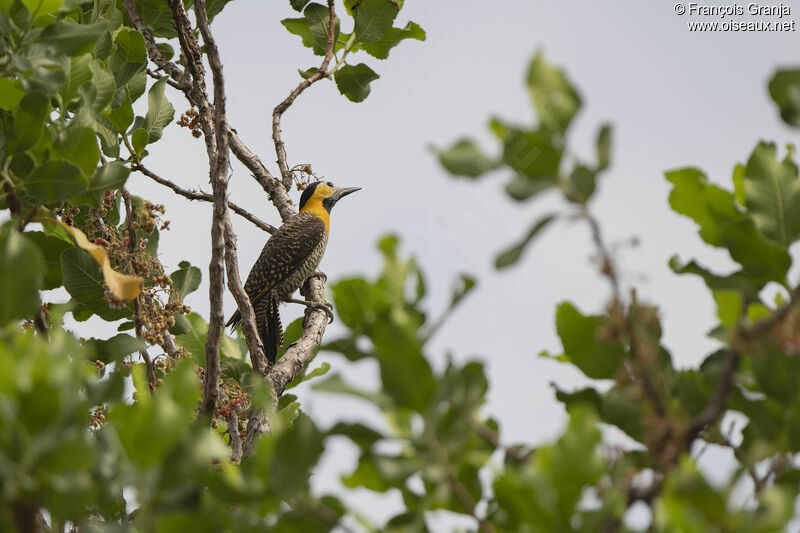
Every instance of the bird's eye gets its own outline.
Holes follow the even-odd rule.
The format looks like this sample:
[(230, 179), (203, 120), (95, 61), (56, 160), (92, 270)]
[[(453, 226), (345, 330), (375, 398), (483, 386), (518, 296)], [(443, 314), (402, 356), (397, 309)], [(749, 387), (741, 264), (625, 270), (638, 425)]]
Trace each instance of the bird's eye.
[(333, 187), (333, 183), (329, 181), (329, 182), (326, 183), (327, 186), (332, 187)]

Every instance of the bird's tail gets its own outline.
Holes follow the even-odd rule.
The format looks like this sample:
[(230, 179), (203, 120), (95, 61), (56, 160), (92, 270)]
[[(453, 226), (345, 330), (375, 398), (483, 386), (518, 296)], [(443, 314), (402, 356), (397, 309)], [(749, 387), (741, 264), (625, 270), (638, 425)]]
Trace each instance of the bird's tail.
[(225, 325), (225, 327), (231, 327), (231, 331), (234, 331), (241, 323), (241, 315), (239, 310), (237, 309), (230, 319)]
[(283, 344), (283, 332), (279, 310), (279, 300), (277, 296), (273, 291), (267, 295), (268, 299), (266, 318), (266, 334), (261, 336), (264, 347), (266, 356), (270, 364), (274, 364), (277, 357), (277, 351)]
[[(278, 350), (283, 344), (283, 333), (279, 309), (280, 300), (275, 292), (269, 292), (265, 296), (255, 307), (256, 328), (265, 350), (265, 354), (270, 363), (273, 365), (277, 357)], [(233, 332), (241, 323), (241, 315), (238, 309), (235, 312), (226, 324), (226, 327), (231, 327)]]

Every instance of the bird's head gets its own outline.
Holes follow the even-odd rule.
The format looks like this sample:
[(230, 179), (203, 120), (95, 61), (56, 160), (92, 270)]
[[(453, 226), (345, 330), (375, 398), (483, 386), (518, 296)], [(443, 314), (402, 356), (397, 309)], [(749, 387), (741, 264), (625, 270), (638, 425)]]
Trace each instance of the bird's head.
[(299, 208), (301, 212), (311, 212), (321, 216), (323, 211), (327, 214), (329, 214), (334, 205), (343, 197), (359, 190), (359, 187), (342, 188), (334, 186), (330, 181), (317, 181), (309, 184), (303, 192), (300, 199)]

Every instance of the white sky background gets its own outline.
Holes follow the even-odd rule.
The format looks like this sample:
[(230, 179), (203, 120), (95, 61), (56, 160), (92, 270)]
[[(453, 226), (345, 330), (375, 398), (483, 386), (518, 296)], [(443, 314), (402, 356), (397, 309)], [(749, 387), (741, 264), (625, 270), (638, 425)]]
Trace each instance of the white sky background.
[[(601, 121), (614, 123), (613, 161), (592, 204), (609, 242), (620, 242), (637, 235), (643, 243), (619, 256), (625, 285), (635, 284), (641, 296), (661, 305), (666, 342), (679, 366), (696, 365), (716, 346), (704, 336), (714, 323), (714, 303), (700, 280), (672, 275), (666, 263), (674, 252), (728, 272), (732, 265), (725, 253), (702, 246), (693, 223), (669, 211), (664, 170), (696, 164), (728, 188), (734, 163), (746, 160), (759, 138), (796, 143), (798, 134), (782, 125), (766, 89), (774, 68), (800, 64), (800, 33), (689, 33), (686, 20), (722, 20), (675, 15), (672, 0), (562, 1), (408, 0), (401, 13), (400, 25), (411, 19), (427, 30), (427, 42), (403, 41), (385, 61), (354, 55), (352, 63), (363, 61), (381, 75), (365, 102), (355, 105), (339, 94), (332, 82), (322, 81), (304, 93), (282, 118), (289, 164), (310, 162), (316, 172), (339, 185), (364, 188), (340, 203), (333, 212), (331, 237), (322, 268), (333, 281), (349, 275), (378, 273), (381, 259), (374, 244), (389, 230), (401, 236), (403, 253), (414, 253), (427, 276), (429, 295), (425, 303), (434, 317), (447, 305), (453, 281), (462, 270), (478, 277), (479, 285), (432, 342), (428, 353), (440, 369), (448, 351), (459, 361), (479, 357), (486, 365), (491, 384), (486, 412), (500, 419), (503, 442), (541, 443), (561, 431), (565, 410), (555, 401), (550, 381), (568, 388), (584, 383), (574, 369), (536, 357), (541, 350), (561, 351), (554, 329), (555, 304), (570, 299), (586, 312), (600, 311), (610, 292), (588, 259), (593, 251), (584, 223), (553, 225), (511, 270), (493, 270), (495, 253), (522, 237), (532, 222), (546, 212), (567, 208), (551, 194), (525, 204), (512, 203), (501, 190), (509, 175), (502, 171), (476, 183), (449, 178), (427, 146), (445, 146), (465, 135), (479, 139), (487, 151), (499, 150), (485, 126), (493, 113), (510, 122), (531, 123), (535, 117), (522, 81), (533, 52), (542, 47), (550, 61), (564, 67), (585, 101), (570, 134), (571, 150), (592, 161), (594, 138)], [(279, 24), (282, 18), (298, 16), (285, 1), (236, 0), (212, 24), (225, 68), (229, 119), (247, 145), (277, 174), (270, 132), (270, 111), (300, 80), (296, 70), (318, 65), (320, 60)], [(207, 317), (210, 205), (186, 201), (135, 173), (128, 182), (132, 192), (165, 204), (172, 231), (161, 233), (160, 254), (169, 271), (184, 259), (204, 269), (204, 283), (186, 302)], [(209, 190), (204, 145), (185, 130), (171, 125), (145, 162), (151, 170), (184, 186)], [(303, 388), (303, 408), (325, 427), (343, 418), (379, 417), (340, 398)], [(237, 163), (230, 184), (231, 200), (275, 225), (280, 219), (256, 182)], [(243, 279), (268, 236), (239, 217), (234, 217)], [(334, 444), (318, 477), (320, 487), (335, 486), (336, 473), (351, 469), (355, 455), (347, 446)], [(375, 387), (378, 376), (372, 363), (352, 364), (324, 352), (313, 365), (324, 359), (351, 381)], [(361, 494), (354, 503), (378, 518), (388, 517), (398, 497), (378, 498)], [(302, 311), (295, 306), (283, 306), (284, 324)], [(181, 95), (170, 93), (177, 115), (187, 107)], [(235, 310), (233, 299), (226, 294), (226, 316)], [(790, 1), (795, 17), (800, 18), (800, 5)], [(325, 337), (336, 338), (336, 323)]]

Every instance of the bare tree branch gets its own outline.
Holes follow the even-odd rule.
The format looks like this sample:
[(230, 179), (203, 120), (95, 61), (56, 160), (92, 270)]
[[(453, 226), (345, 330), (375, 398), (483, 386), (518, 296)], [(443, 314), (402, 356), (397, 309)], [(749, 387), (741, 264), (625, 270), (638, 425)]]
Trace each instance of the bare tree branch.
[[(173, 182), (154, 173), (140, 164), (133, 164), (132, 169), (141, 173), (150, 178), (154, 181), (169, 188), (177, 194), (193, 201), (203, 201), (213, 203), (213, 196), (207, 193), (200, 191), (196, 191), (182, 188)], [(234, 212), (264, 231), (271, 234), (275, 232), (276, 228), (260, 219), (244, 209), (233, 203), (228, 200), (228, 207)]]
[(283, 221), (288, 220), (295, 212), (294, 206), (286, 190), (278, 179), (272, 176), (258, 157), (246, 147), (233, 129), (229, 127), (228, 131), (230, 146), (231, 150), (237, 158), (253, 175), (256, 180), (268, 195), (273, 204), (277, 209)]
[(300, 94), (313, 84), (323, 78), (328, 76), (327, 68), (333, 55), (333, 50), (335, 38), (335, 11), (334, 0), (328, 0), (329, 17), (328, 38), (325, 55), (318, 71), (303, 81), (280, 103), (274, 108), (272, 116), (272, 135), (283, 185), (287, 191), (291, 187), (292, 179), (287, 162), (287, 157), (284, 144), (281, 137), (280, 121), (283, 114), (292, 104)]
[(242, 317), (242, 325), (253, 368), (259, 375), (263, 375), (267, 367), (267, 362), (263, 346), (255, 325), (255, 315), (250, 300), (243, 287), (239, 274), (238, 261), (236, 251), (236, 237), (229, 217), (226, 212), (225, 219), (225, 259), (228, 278), (228, 287), (236, 301)]

